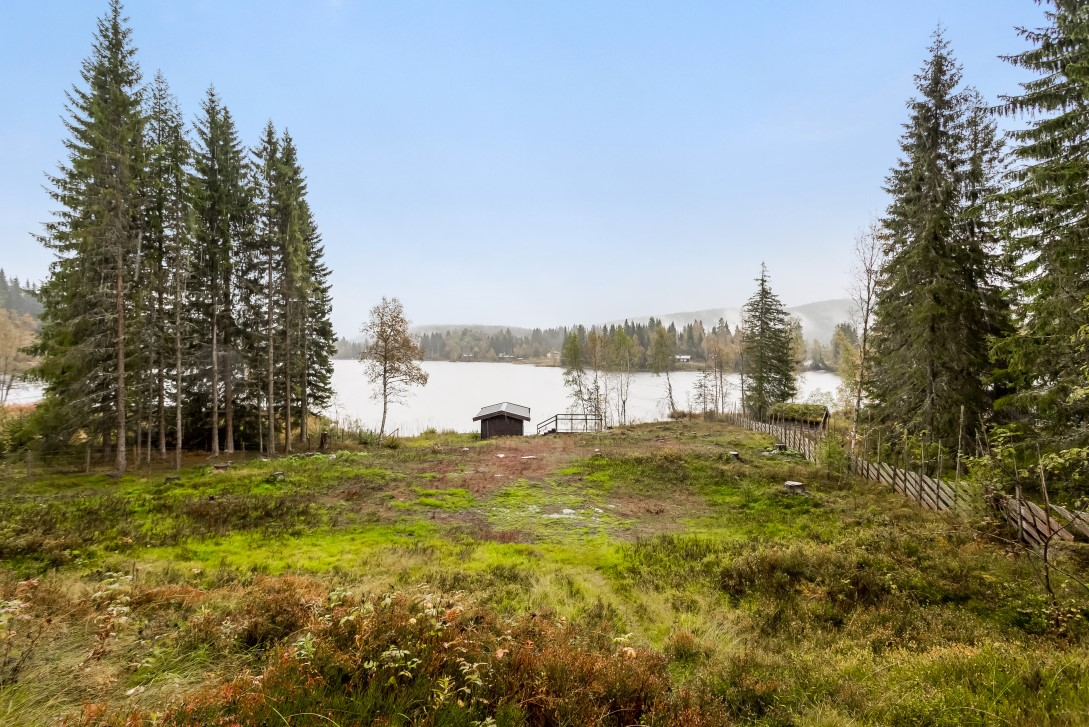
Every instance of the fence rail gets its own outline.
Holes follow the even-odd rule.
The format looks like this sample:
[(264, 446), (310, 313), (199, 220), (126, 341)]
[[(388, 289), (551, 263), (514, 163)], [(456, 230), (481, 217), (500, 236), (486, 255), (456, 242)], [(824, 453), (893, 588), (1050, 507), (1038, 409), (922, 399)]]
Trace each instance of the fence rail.
[[(894, 466), (886, 462), (872, 462), (861, 457), (851, 456), (849, 468), (852, 474), (893, 487), (895, 491), (929, 509), (936, 511), (956, 511), (967, 507), (973, 496), (963, 484), (929, 476), (922, 472)], [(1017, 529), (1019, 538), (1030, 545), (1039, 546), (1054, 540), (1073, 541), (1076, 531), (1089, 539), (1089, 513), (1072, 510), (1056, 505), (1050, 505), (1052, 512), (1064, 521), (1065, 525), (1031, 500), (997, 493), (990, 504), (1010, 524)], [(738, 412), (727, 415), (735, 424), (770, 435), (791, 449), (803, 453), (808, 460), (816, 461), (823, 431), (805, 427), (755, 421)]]
[(601, 419), (590, 415), (561, 413), (553, 416), (541, 422), (537, 427), (538, 435), (553, 433), (573, 433), (598, 432), (603, 429), (603, 423)]

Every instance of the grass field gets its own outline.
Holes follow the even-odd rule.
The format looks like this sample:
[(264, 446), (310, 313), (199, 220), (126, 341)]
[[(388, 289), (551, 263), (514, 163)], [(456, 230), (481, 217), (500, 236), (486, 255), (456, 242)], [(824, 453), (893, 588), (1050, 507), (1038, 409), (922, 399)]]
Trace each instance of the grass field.
[[(596, 435), (478, 441), (466, 435), (429, 435), (399, 441), (399, 447), (248, 462), (223, 472), (195, 465), (169, 483), (165, 477), (57, 475), (2, 483), (0, 501), (0, 725), (100, 724), (481, 725), (966, 725), (1089, 725), (1089, 615), (1087, 546), (1075, 543), (1058, 554), (1055, 601), (1043, 591), (1039, 560), (1003, 543), (1009, 533), (995, 520), (932, 514), (878, 485), (830, 474), (789, 452), (766, 455), (771, 439), (723, 425), (682, 421), (619, 429)], [(805, 481), (808, 496), (786, 494), (782, 482)]]

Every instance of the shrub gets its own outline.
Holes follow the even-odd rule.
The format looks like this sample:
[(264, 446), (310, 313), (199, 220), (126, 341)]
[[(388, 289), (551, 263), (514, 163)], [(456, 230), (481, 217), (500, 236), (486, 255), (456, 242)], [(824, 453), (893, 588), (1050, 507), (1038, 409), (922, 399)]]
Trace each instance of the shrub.
[(702, 658), (705, 653), (705, 648), (691, 631), (685, 630), (675, 630), (671, 632), (665, 647), (665, 654), (672, 661), (684, 663), (694, 662)]
[[(456, 597), (396, 593), (358, 603), (348, 598), (309, 619), (305, 630), (286, 640), (270, 633), (269, 638), (280, 643), (257, 679), (245, 675), (218, 687), (203, 689), (168, 707), (158, 720), (160, 725), (247, 724), (278, 724), (291, 714), (291, 725), (339, 723), (405, 725), (582, 725), (681, 724), (714, 727), (729, 723), (720, 703), (706, 691), (673, 689), (664, 656), (625, 644), (622, 639), (548, 615), (530, 614), (507, 621)], [(283, 589), (267, 586), (263, 592), (269, 602), (259, 608), (269, 618), (282, 608), (299, 615)], [(136, 723), (151, 716), (139, 712), (116, 716), (115, 724)], [(97, 722), (112, 723), (102, 712), (95, 712)]]
[(826, 436), (820, 442), (817, 449), (817, 462), (829, 472), (843, 477), (848, 473), (850, 464), (850, 454), (839, 440), (830, 436)]
[(292, 577), (258, 579), (254, 588), (248, 591), (237, 614), (238, 622), (237, 639), (240, 645), (249, 649), (265, 649), (298, 632), (307, 624), (313, 611), (320, 601), (317, 595), (320, 591), (318, 586), (309, 584), (302, 579)]

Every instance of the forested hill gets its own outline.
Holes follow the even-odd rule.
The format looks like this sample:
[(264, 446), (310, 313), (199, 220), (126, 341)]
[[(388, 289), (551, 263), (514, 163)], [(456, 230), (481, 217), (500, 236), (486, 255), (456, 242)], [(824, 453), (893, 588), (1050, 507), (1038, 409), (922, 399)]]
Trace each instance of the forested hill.
[[(785, 309), (787, 313), (798, 318), (801, 323), (803, 335), (806, 341), (817, 340), (825, 343), (832, 339), (837, 325), (849, 321), (852, 315), (852, 301), (846, 297), (813, 302)], [(666, 327), (671, 324), (680, 329), (689, 324), (699, 321), (708, 327), (723, 319), (735, 329), (741, 318), (741, 307), (733, 307), (671, 313), (652, 317), (659, 318)], [(621, 321), (610, 321), (609, 323), (621, 323)]]
[[(506, 353), (512, 355), (539, 357), (560, 349), (566, 327), (539, 328), (473, 324), (429, 324), (413, 326), (412, 332), (421, 337), (427, 358), (443, 360), (450, 358), (450, 352), (456, 350), (458, 359), (463, 351), (478, 360), (489, 360), (482, 352)], [(607, 322), (598, 326), (605, 328), (613, 326), (629, 329), (633, 324), (656, 320), (666, 327), (673, 326), (678, 333), (678, 353), (702, 357), (698, 340), (703, 337), (694, 332), (699, 328), (711, 329), (723, 320), (734, 331), (741, 322), (741, 307), (731, 307), (672, 313), (659, 316), (643, 316)], [(812, 302), (786, 309), (788, 313), (800, 321), (803, 341), (827, 344), (832, 341), (837, 325), (850, 321), (852, 314), (852, 300), (844, 298)], [(358, 358), (360, 347), (358, 339), (341, 338), (338, 342), (337, 358), (349, 359)], [(685, 330), (693, 330), (693, 335), (685, 335)]]

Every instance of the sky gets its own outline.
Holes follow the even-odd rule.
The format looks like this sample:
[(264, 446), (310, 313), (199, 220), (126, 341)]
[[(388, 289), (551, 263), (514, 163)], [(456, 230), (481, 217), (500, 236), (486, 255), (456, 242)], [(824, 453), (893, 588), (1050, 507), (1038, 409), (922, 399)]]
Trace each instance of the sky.
[[(162, 70), (191, 122), (209, 85), (214, 83), (250, 145), (269, 118), (295, 138), (333, 277), (334, 327), (352, 337), (381, 296), (398, 296), (413, 322), (550, 326), (738, 305), (751, 295), (761, 261), (767, 262), (773, 288), (788, 306), (846, 296), (854, 235), (888, 204), (881, 183), (896, 157), (908, 99), (935, 26), (941, 23), (969, 82), (992, 101), (1028, 78), (998, 57), (1027, 47), (1014, 28), (1042, 25), (1043, 10), (1031, 0), (704, 2), (563, 1), (541, 2), (286, 0), (129, 0), (126, 6), (145, 79)], [(54, 207), (43, 185), (63, 155), (65, 91), (75, 84), (106, 0), (43, 0), (7, 4), (0, 30), (0, 159), (0, 268), (23, 279), (43, 280), (51, 257), (33, 238)]]

